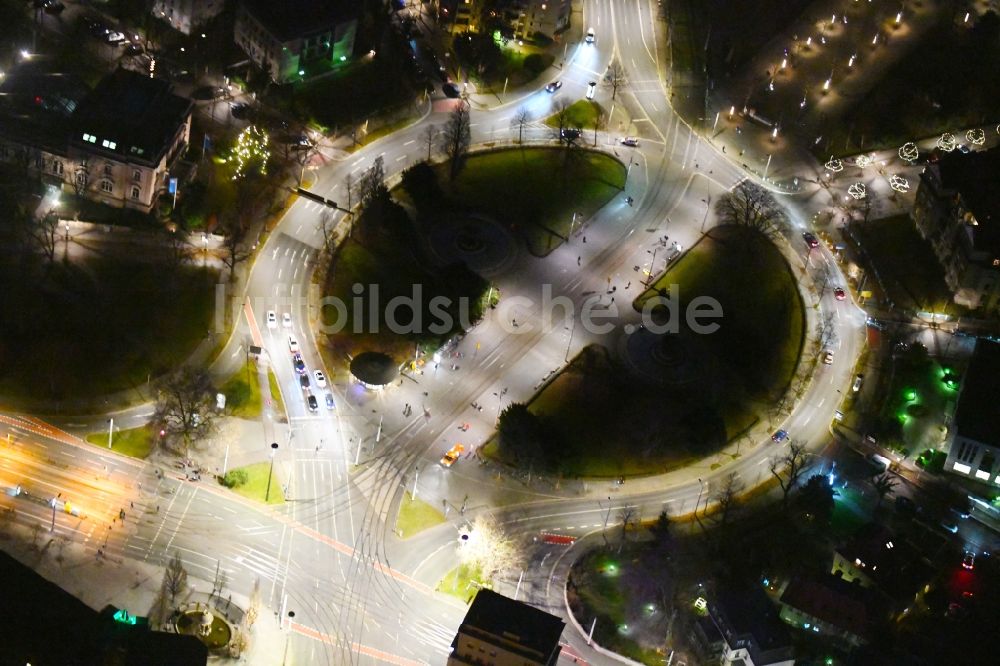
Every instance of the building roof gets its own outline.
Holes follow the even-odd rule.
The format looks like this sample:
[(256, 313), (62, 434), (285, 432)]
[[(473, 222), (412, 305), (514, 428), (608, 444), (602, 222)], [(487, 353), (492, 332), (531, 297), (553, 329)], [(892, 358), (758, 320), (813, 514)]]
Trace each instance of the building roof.
[(559, 652), (559, 640), (565, 625), (562, 619), (525, 603), (514, 600), (487, 589), (479, 589), (459, 629), (460, 634), (472, 635), (508, 650), (522, 654), (540, 663), (549, 663), (551, 657)]
[(85, 83), (75, 75), (48, 72), (36, 67), (21, 65), (8, 74), (0, 86), (0, 134), (12, 142), (33, 146), (57, 154), (65, 154), (68, 135), (68, 120), (79, 104), (91, 91)]
[(262, 24), (272, 36), (283, 42), (325, 31), (334, 25), (356, 19), (362, 3), (350, 0), (295, 0), (294, 7), (272, 0), (243, 0), (242, 5), (245, 11)]
[[(189, 99), (173, 94), (169, 82), (120, 68), (100, 81), (97, 86), (76, 109), (71, 118), (71, 143), (96, 152), (105, 152), (119, 160), (138, 161), (154, 164), (158, 163), (170, 146), (180, 127), (191, 113), (192, 103)], [(96, 138), (85, 142), (84, 135)]]
[(778, 612), (765, 593), (757, 584), (740, 587), (720, 586), (715, 599), (709, 605), (710, 612), (724, 638), (731, 647), (741, 639), (751, 639), (748, 650), (755, 664), (772, 663), (791, 656), (792, 646), (787, 626), (780, 618)]
[(205, 666), (208, 656), (207, 647), (194, 637), (148, 631), (148, 627), (119, 624), (110, 619), (111, 612), (98, 613), (53, 583), (48, 581), (0, 550), (0, 624), (3, 628), (3, 639), (0, 643), (0, 664), (32, 664), (44, 666), (101, 666), (107, 664), (122, 666)]
[(872, 616), (868, 611), (874, 601), (874, 595), (859, 585), (845, 581), (837, 576), (830, 575), (817, 579), (793, 578), (787, 585), (780, 599), (781, 603), (789, 606), (801, 612), (860, 637), (865, 637), (871, 627)]
[(966, 154), (956, 151), (942, 155), (937, 165), (942, 184), (945, 188), (959, 193), (965, 206), (975, 217), (977, 225), (970, 227), (974, 249), (995, 256), (1000, 255), (1000, 198), (996, 193), (996, 183), (1000, 181), (1000, 148), (994, 148), (990, 150), (971, 152)]
[(350, 371), (353, 376), (363, 383), (370, 386), (384, 386), (390, 384), (399, 376), (399, 366), (391, 357), (383, 353), (370, 351), (361, 353), (353, 358), (350, 365)]
[(996, 419), (997, 379), (1000, 375), (1000, 343), (979, 339), (976, 344), (970, 363), (963, 382), (955, 413), (955, 435), (995, 447), (1000, 448), (1000, 421)]

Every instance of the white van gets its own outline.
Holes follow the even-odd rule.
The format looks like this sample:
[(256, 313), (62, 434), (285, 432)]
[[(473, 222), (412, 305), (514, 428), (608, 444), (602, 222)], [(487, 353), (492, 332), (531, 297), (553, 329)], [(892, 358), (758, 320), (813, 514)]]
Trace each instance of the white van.
[(585, 41), (589, 44), (593, 44), (595, 40), (595, 34), (594, 29), (595, 28), (591, 27), (586, 34)]

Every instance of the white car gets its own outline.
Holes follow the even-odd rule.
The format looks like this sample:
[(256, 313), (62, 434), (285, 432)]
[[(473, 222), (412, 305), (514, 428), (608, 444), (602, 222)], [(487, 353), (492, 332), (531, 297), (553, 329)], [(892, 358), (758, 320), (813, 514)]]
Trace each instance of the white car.
[(300, 351), (300, 346), (297, 340), (294, 335), (288, 335), (288, 344), (290, 353), (295, 354)]
[(827, 365), (831, 365), (833, 363), (834, 355), (833, 351), (827, 351), (823, 353), (822, 362)]
[(266, 316), (267, 326), (269, 329), (273, 329), (277, 327), (277, 317), (274, 311), (268, 310)]
[(288, 328), (292, 328), (292, 321), (290, 313), (285, 312), (282, 316), (282, 323), (283, 327)]
[(588, 44), (593, 44), (595, 41), (595, 32), (593, 27), (591, 27), (586, 34), (585, 41)]
[(313, 375), (316, 384), (318, 388), (326, 388), (327, 384), (325, 376), (323, 372), (319, 370), (314, 370)]
[(592, 81), (588, 83), (587, 93), (586, 91), (586, 99), (591, 100), (594, 98), (596, 90), (596, 82)]

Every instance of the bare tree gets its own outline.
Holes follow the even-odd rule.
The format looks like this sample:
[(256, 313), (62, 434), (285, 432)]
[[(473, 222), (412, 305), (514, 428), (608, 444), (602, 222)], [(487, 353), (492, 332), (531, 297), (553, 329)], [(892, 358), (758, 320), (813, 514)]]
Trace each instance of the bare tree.
[(320, 220), (320, 228), (323, 238), (323, 252), (329, 255), (331, 253), (336, 242), (336, 235), (335, 230), (337, 223), (333, 211), (326, 209), (321, 213)]
[(246, 624), (248, 629), (253, 626), (260, 612), (261, 602), (260, 581), (259, 577), (255, 577), (254, 584), (249, 600), (249, 605), (245, 617)]
[(598, 133), (600, 129), (605, 123), (606, 119), (606, 115), (602, 108), (596, 105), (595, 104), (596, 110), (594, 121), (594, 137), (593, 144), (596, 148), (598, 141)]
[(625, 83), (625, 76), (624, 69), (620, 63), (616, 60), (610, 64), (605, 75), (606, 82), (611, 86), (612, 92), (612, 101), (614, 101), (619, 87)]
[(452, 111), (441, 133), (442, 147), (450, 162), (449, 175), (452, 180), (457, 176), (464, 162), (465, 157), (471, 145), (471, 134), (469, 104), (461, 101)]
[(751, 181), (743, 180), (730, 191), (719, 198), (716, 205), (716, 212), (719, 219), (723, 224), (732, 224), (755, 230), (770, 238), (776, 238), (786, 220), (785, 212), (769, 192)]
[(164, 591), (170, 595), (171, 604), (175, 603), (176, 597), (185, 587), (187, 579), (187, 573), (184, 567), (179, 553), (175, 553), (167, 565), (164, 573), (163, 586)]
[(58, 218), (54, 213), (50, 212), (42, 216), (37, 222), (32, 234), (32, 239), (35, 245), (50, 263), (54, 260), (54, 258), (58, 236)]
[(884, 473), (871, 479), (871, 483), (878, 497), (875, 509), (876, 512), (880, 507), (885, 497), (890, 494), (894, 493), (894, 489), (899, 482), (888, 473)]
[(427, 161), (430, 162), (435, 141), (438, 135), (438, 130), (437, 126), (433, 124), (428, 124), (421, 133), (421, 137), (426, 145), (427, 153)]
[(345, 177), (345, 187), (347, 195), (347, 210), (353, 210), (353, 199), (355, 184), (351, 173), (347, 173)]
[(562, 144), (565, 140), (565, 131), (570, 128), (570, 121), (569, 104), (566, 100), (562, 99), (556, 103), (556, 113), (554, 114), (556, 123), (555, 130), (555, 138)]
[(629, 530), (634, 528), (638, 522), (639, 516), (637, 507), (633, 505), (627, 505), (620, 508), (618, 512), (618, 519), (621, 525), (621, 536), (618, 549), (619, 553), (625, 541)]
[(720, 526), (724, 526), (730, 517), (733, 509), (738, 504), (739, 496), (743, 489), (743, 484), (736, 476), (734, 472), (725, 477), (721, 486), (717, 492), (712, 496), (717, 505), (718, 522)]
[(523, 143), (523, 131), (525, 127), (531, 120), (530, 114), (527, 108), (521, 105), (517, 110), (512, 118), (511, 125), (517, 128), (518, 132), (518, 142), (519, 144)]
[(230, 217), (224, 225), (223, 230), (223, 244), (224, 252), (221, 260), (228, 270), (230, 282), (234, 279), (235, 267), (252, 256), (252, 251), (246, 242), (246, 229), (237, 218)]
[(215, 418), (213, 390), (207, 374), (204, 370), (183, 367), (165, 379), (161, 387), (155, 411), (155, 420), (163, 424), (163, 428), (168, 434), (182, 438), (185, 454), (193, 441), (209, 434), (213, 430)]
[(522, 559), (522, 552), (514, 540), (503, 532), (502, 529), (493, 517), (486, 514), (481, 514), (474, 520), (468, 539), (461, 545), (459, 553), (461, 562), (471, 569), (477, 570), (485, 583), (490, 583), (500, 572), (518, 567)]
[(806, 460), (805, 444), (793, 441), (789, 446), (787, 452), (770, 460), (769, 469), (778, 482), (783, 494), (783, 503), (787, 504), (788, 496), (797, 484), (806, 467)]
[(373, 202), (382, 199), (388, 195), (388, 190), (385, 184), (385, 179), (384, 160), (382, 156), (377, 156), (370, 167), (366, 170), (356, 185), (359, 197), (359, 204), (363, 207), (367, 206)]

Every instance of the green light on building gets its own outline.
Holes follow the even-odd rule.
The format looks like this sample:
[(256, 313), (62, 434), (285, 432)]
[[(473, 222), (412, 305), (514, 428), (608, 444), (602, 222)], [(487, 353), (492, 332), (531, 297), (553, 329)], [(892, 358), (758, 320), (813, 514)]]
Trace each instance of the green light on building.
[(130, 625), (135, 625), (137, 621), (136, 617), (129, 614), (127, 610), (123, 609), (119, 609), (113, 616), (113, 620), (120, 623)]

